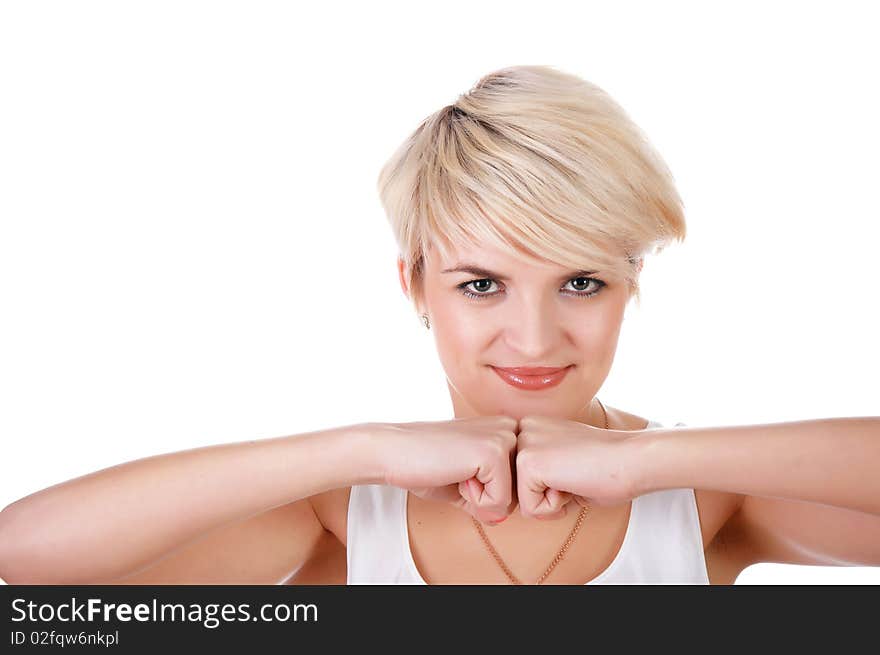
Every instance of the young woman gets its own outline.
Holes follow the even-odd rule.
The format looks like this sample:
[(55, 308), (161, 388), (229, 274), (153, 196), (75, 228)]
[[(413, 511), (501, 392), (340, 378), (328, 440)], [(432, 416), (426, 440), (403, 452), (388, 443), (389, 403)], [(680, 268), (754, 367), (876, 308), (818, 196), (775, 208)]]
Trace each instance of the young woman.
[(378, 188), (400, 249), (400, 285), (436, 342), (454, 408), (454, 420), (410, 423), (364, 423), (301, 434), (193, 449), (129, 462), (62, 483), (20, 499), (0, 512), (0, 577), (12, 584), (164, 583), (437, 584), (732, 583), (743, 568), (758, 562), (880, 566), (880, 418), (864, 417), (701, 429), (661, 425), (641, 415), (606, 405), (596, 396), (613, 364), (625, 307), (639, 292), (638, 280), (645, 257), (686, 236), (682, 205), (666, 166), (622, 109), (598, 87), (549, 67), (525, 66), (496, 71), (421, 123), (381, 171)]

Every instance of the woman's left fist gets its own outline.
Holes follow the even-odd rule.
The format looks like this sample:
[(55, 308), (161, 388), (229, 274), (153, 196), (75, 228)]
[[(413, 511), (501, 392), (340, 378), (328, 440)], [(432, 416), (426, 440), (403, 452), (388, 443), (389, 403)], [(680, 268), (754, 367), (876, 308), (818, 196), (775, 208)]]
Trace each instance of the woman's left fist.
[(552, 519), (566, 516), (568, 504), (573, 500), (579, 505), (610, 506), (627, 502), (636, 496), (634, 469), (635, 460), (633, 444), (642, 431), (605, 430), (575, 421), (539, 416), (525, 416), (519, 420), (516, 450), (516, 482), (518, 501), (521, 514), (527, 517)]

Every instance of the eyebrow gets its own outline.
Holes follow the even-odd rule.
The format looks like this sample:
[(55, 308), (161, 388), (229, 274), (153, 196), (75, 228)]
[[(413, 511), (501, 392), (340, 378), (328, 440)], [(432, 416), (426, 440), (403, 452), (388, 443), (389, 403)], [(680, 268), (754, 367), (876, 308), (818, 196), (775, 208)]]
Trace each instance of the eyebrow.
[[(485, 278), (490, 278), (502, 281), (509, 281), (509, 277), (489, 270), (473, 264), (465, 263), (454, 266), (455, 267), (442, 270), (441, 273), (446, 273), (465, 272)], [(565, 277), (591, 276), (596, 274), (596, 271), (579, 270), (568, 273)]]

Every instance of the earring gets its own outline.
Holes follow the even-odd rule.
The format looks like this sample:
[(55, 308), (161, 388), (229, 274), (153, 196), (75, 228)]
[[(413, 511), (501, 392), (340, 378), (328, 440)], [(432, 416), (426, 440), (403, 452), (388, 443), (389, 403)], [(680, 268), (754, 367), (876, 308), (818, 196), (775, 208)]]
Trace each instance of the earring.
[(421, 317), (422, 321), (424, 324), (426, 329), (430, 329), (430, 323), (427, 315), (422, 313)]

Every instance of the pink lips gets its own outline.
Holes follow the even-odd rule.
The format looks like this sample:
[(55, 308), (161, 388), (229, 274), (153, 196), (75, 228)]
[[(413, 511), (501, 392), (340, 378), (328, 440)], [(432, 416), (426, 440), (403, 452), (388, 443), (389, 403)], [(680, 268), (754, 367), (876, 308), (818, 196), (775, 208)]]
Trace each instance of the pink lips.
[(554, 387), (561, 383), (571, 366), (560, 368), (549, 368), (545, 367), (535, 368), (526, 368), (522, 367), (512, 368), (500, 368), (492, 366), (493, 371), (504, 381), (514, 387), (525, 390), (540, 390)]

